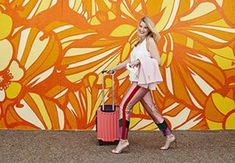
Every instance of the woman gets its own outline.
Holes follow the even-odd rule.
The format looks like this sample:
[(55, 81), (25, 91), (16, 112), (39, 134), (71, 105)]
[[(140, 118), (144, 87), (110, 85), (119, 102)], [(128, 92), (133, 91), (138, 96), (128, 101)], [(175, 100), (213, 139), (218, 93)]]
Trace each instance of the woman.
[(160, 37), (159, 33), (154, 29), (154, 24), (149, 17), (145, 16), (140, 20), (137, 31), (138, 33), (139, 39), (132, 51), (130, 57), (125, 61), (121, 63), (112, 69), (108, 70), (108, 73), (112, 73), (122, 68), (126, 67), (130, 71), (129, 78), (130, 76), (131, 85), (124, 96), (120, 105), (120, 121), (119, 119), (120, 127), (120, 135), (121, 137), (119, 143), (116, 148), (111, 151), (116, 154), (120, 153), (129, 146), (128, 138), (128, 133), (130, 121), (130, 110), (139, 100), (158, 127), (163, 133), (166, 137), (166, 141), (164, 146), (159, 149), (165, 150), (169, 148), (171, 143), (175, 141), (176, 139), (171, 130), (160, 113), (156, 108), (153, 102), (150, 91), (155, 89), (156, 85), (162, 81), (162, 77), (159, 70), (160, 58), (159, 52), (156, 46), (155, 41), (159, 41)]

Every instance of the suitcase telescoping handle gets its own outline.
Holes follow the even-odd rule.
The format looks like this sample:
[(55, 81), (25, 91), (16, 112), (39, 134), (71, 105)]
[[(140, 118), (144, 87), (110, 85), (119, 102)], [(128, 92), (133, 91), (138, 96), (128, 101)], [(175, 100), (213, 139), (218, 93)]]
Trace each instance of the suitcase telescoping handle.
[[(106, 73), (107, 75), (107, 70), (103, 70), (102, 72), (103, 76), (102, 81), (102, 108), (104, 109), (105, 98), (104, 85), (104, 78)], [(115, 71), (112, 71), (111, 75), (112, 77), (112, 111), (116, 110), (115, 109), (114, 106), (114, 75)]]

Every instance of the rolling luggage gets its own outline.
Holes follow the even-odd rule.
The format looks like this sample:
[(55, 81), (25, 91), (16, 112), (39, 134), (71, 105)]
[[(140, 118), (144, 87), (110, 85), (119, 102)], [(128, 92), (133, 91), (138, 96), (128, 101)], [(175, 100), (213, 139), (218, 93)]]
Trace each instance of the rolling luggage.
[(102, 71), (103, 75), (102, 86), (102, 105), (98, 108), (97, 113), (97, 119), (96, 126), (97, 138), (99, 145), (109, 144), (112, 143), (117, 144), (119, 140), (119, 107), (114, 105), (114, 73), (110, 74), (112, 75), (112, 105), (105, 105), (104, 103), (105, 99), (104, 90), (104, 80), (105, 72), (107, 71)]

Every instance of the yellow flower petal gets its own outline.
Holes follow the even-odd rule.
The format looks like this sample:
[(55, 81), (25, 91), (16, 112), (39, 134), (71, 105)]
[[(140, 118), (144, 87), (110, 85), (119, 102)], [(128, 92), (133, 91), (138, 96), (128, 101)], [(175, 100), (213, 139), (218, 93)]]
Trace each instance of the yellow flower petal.
[(137, 19), (130, 13), (129, 7), (128, 9), (127, 5), (125, 1), (121, 3), (120, 8), (123, 13), (127, 15), (129, 15), (127, 16), (131, 18), (135, 20)]
[(167, 54), (163, 52), (161, 56), (161, 65), (162, 67), (165, 62), (166, 62), (167, 58)]
[(216, 130), (217, 128), (217, 130), (222, 129), (223, 129), (222, 124), (223, 123), (214, 122), (207, 119), (207, 121), (206, 119), (209, 129), (211, 129)]
[(8, 40), (5, 39), (0, 41), (1, 57), (0, 67), (0, 71), (4, 70), (9, 64), (11, 59), (12, 59), (13, 52), (13, 48), (11, 44)]
[(112, 20), (116, 18), (116, 15), (111, 11), (109, 11), (108, 14), (109, 20)]
[(131, 49), (131, 44), (128, 42), (127, 42), (124, 47), (122, 52), (121, 59), (122, 63), (125, 59), (126, 60), (129, 55), (129, 53)]
[(186, 21), (198, 18), (199, 17), (207, 14), (211, 12), (216, 9), (216, 7), (213, 3), (207, 2), (203, 2), (205, 3), (200, 3), (195, 9), (194, 11), (189, 14), (185, 16), (180, 19), (182, 21)]
[(34, 14), (36, 15), (49, 8), (55, 5), (57, 1), (58, 0), (43, 0), (42, 2), (41, 0), (39, 7), (37, 8), (37, 12)]
[(98, 17), (94, 16), (95, 17), (91, 18), (91, 23), (90, 21), (91, 25), (98, 25), (102, 23), (96, 18)]
[(217, 55), (214, 56), (214, 58), (220, 67), (224, 69), (230, 69), (235, 68), (235, 65), (233, 63), (235, 59), (234, 52), (233, 54), (233, 49), (230, 47), (223, 47), (225, 48), (215, 49), (209, 49), (213, 52), (217, 54)]
[(194, 42), (191, 38), (187, 37), (186, 47), (193, 48)]
[(30, 19), (46, 10), (53, 7), (55, 4), (56, 6), (57, 0), (41, 0), (39, 1), (31, 1), (26, 3), (21, 1), (22, 2), (17, 2), (19, 3), (23, 3), (22, 6), (24, 6), (24, 10), (19, 11), (20, 16), (23, 17), (27, 17), (27, 19)]
[(11, 17), (3, 13), (0, 13), (0, 40), (6, 38), (10, 33), (12, 29), (12, 25), (13, 23)]
[(114, 37), (120, 37), (127, 36), (131, 35), (131, 34), (135, 29), (136, 28), (132, 26), (127, 24), (123, 24), (119, 26), (115, 29), (114, 29), (110, 35)]
[(167, 56), (168, 56), (167, 59), (167, 61), (166, 66), (169, 67), (172, 61), (173, 57), (173, 52), (169, 52)]
[(156, 27), (159, 31), (162, 31), (167, 29), (173, 24), (176, 14), (177, 9), (178, 11), (179, 3), (181, 2), (177, 1), (163, 1), (162, 8), (164, 8), (164, 10), (163, 14)]
[(235, 129), (235, 112), (234, 112), (230, 115), (229, 116), (226, 120), (225, 125), (226, 130), (227, 129)]
[(229, 112), (235, 108), (235, 101), (227, 97), (223, 97), (223, 96), (217, 93), (214, 93), (212, 96), (212, 98), (214, 102), (215, 105), (219, 111), (225, 115), (229, 113), (227, 112)]
[(107, 88), (111, 88), (112, 86), (112, 80), (108, 78), (108, 79), (105, 80), (105, 84)]
[(9, 86), (6, 90), (6, 95), (9, 99), (13, 99), (17, 97), (19, 94), (22, 88), (21, 84), (17, 82), (11, 82)]
[(131, 130), (148, 130), (146, 129), (155, 130), (157, 128), (155, 123), (152, 123), (154, 122), (150, 119), (134, 118), (134, 116), (131, 120), (130, 126)]
[(34, 100), (35, 103), (38, 107), (41, 114), (46, 125), (48, 129), (52, 129), (52, 126), (49, 115), (48, 114), (47, 109), (45, 105), (45, 103), (42, 98), (38, 95), (34, 93), (30, 93), (30, 95)]
[(89, 81), (90, 86), (93, 87), (93, 85), (94, 85), (97, 78), (95, 75), (90, 75), (88, 79)]
[(14, 60), (11, 64), (9, 69), (11, 74), (12, 74), (13, 78), (13, 79), (10, 80), (12, 81), (17, 81), (21, 79), (23, 77), (24, 73), (23, 69), (20, 68), (18, 63), (15, 61)]
[[(38, 59), (39, 61), (39, 57), (41, 57), (43, 53), (48, 46), (48, 44), (50, 40), (49, 38), (46, 38), (42, 40), (43, 39), (39, 39), (43, 36), (44, 33), (42, 32), (38, 32), (36, 37), (35, 38), (33, 43), (30, 48), (31, 48), (29, 55), (25, 64), (25, 68), (28, 69), (29, 69), (29, 67), (33, 65)], [(30, 40), (34, 38), (30, 38), (31, 35), (29, 35), (28, 39)], [(30, 30), (33, 31), (33, 30), (34, 29)]]

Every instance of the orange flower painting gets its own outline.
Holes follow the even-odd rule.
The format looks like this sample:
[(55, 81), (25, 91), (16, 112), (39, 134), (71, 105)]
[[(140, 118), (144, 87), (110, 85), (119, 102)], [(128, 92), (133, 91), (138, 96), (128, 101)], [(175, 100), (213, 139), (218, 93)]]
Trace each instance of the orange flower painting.
[[(137, 33), (136, 28), (141, 17), (148, 15), (156, 24), (155, 28), (160, 32), (161, 38), (157, 45), (160, 51), (161, 61), (160, 69), (164, 80), (152, 93), (157, 107), (173, 130), (214, 130), (235, 129), (235, 10), (235, 2), (231, 0), (161, 0), (157, 1), (151, 0), (123, 0), (117, 1), (111, 0), (97, 1), (78, 0), (0, 0), (0, 129), (43, 130), (94, 130), (96, 123), (96, 111), (102, 102), (102, 70), (113, 67), (128, 58), (133, 47), (137, 40)], [(139, 103), (133, 107), (130, 128), (134, 130), (156, 130), (157, 128), (141, 104)], [(128, 72), (124, 69), (115, 74), (115, 102), (118, 106), (130, 83), (128, 79)], [(111, 77), (106, 75), (104, 79), (105, 87), (105, 103), (111, 103)]]

